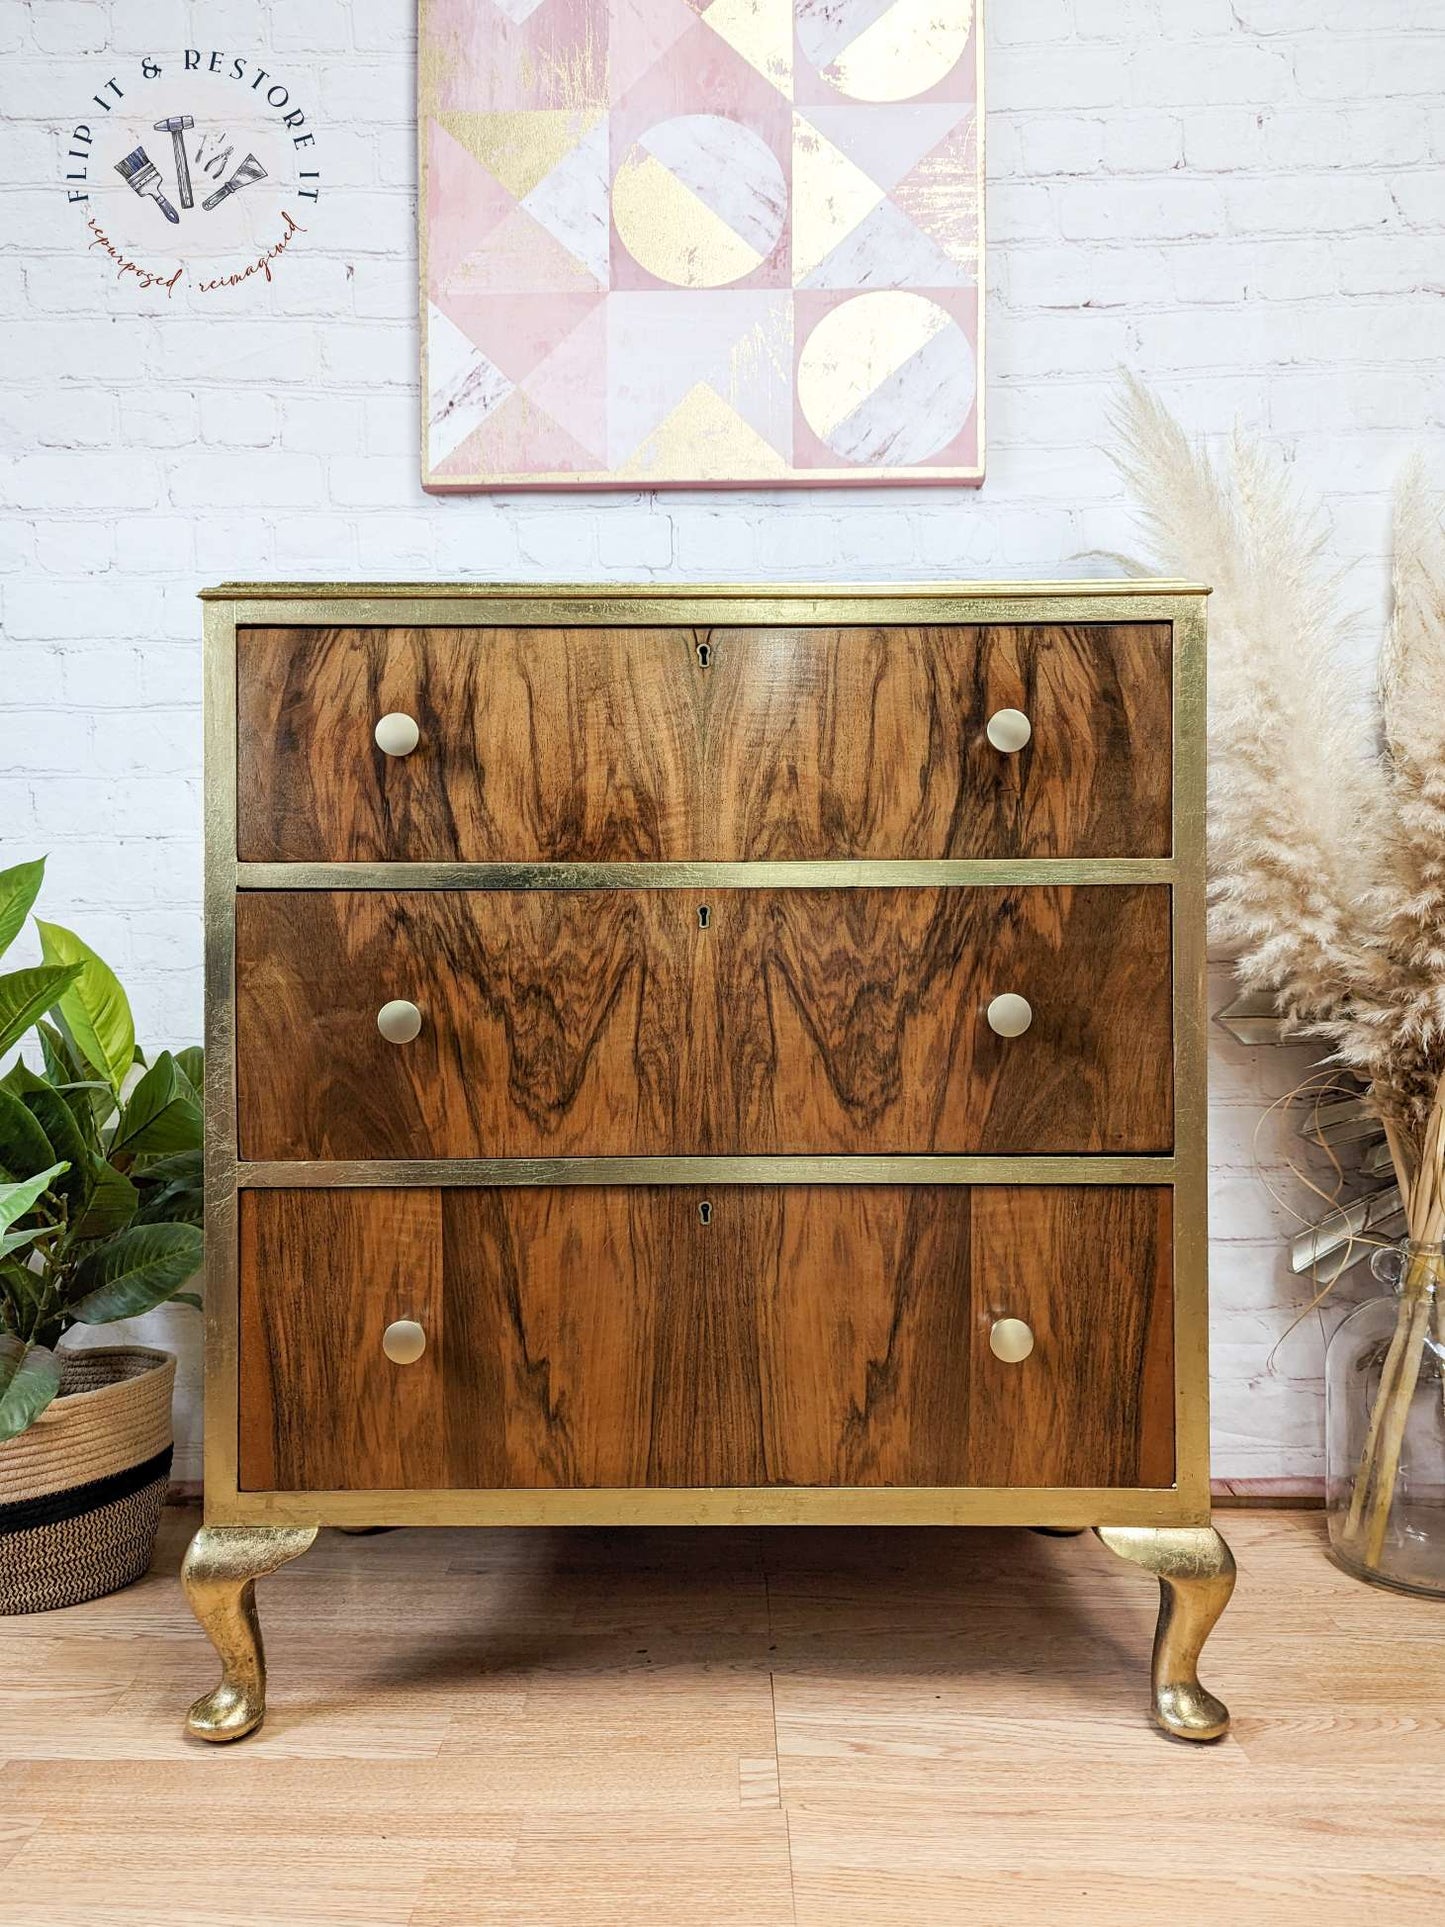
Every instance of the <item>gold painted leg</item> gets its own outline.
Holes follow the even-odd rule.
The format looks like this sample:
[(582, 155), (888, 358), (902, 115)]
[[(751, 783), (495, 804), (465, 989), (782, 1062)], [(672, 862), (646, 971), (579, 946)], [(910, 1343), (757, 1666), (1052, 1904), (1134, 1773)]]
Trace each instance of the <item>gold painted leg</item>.
[(1152, 1662), (1153, 1707), (1157, 1722), (1172, 1736), (1193, 1741), (1221, 1738), (1229, 1726), (1229, 1710), (1199, 1683), (1197, 1668), (1201, 1649), (1232, 1596), (1236, 1575), (1235, 1561), (1224, 1539), (1212, 1527), (1096, 1527), (1097, 1537), (1114, 1552), (1157, 1576), (1160, 1586), (1160, 1605)]
[(255, 1601), (255, 1582), (306, 1551), (317, 1537), (317, 1528), (203, 1526), (190, 1544), (182, 1566), (182, 1581), (189, 1603), (223, 1663), (220, 1685), (192, 1705), (186, 1725), (192, 1735), (214, 1743), (240, 1740), (261, 1724), (265, 1708), (265, 1661)]

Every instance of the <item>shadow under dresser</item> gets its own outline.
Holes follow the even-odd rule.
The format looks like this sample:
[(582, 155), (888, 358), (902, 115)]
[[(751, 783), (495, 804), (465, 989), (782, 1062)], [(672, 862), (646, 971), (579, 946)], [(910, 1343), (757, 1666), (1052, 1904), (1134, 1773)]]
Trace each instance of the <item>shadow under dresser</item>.
[(265, 1711), (253, 1582), (306, 1549), (322, 1524), (1012, 1524), (1097, 1532), (1161, 1582), (1152, 1694), (1159, 1723), (1181, 1738), (1216, 1738), (1229, 1716), (1197, 1680), (1198, 1651), (1230, 1595), (1234, 1562), (1209, 1523), (1203, 994), (1204, 590), (1144, 582), (845, 589), (234, 585), (207, 592), (207, 1244), (206, 1521), (185, 1562), (187, 1594), (223, 1660), (222, 1683), (191, 1710), (192, 1733), (239, 1739)]

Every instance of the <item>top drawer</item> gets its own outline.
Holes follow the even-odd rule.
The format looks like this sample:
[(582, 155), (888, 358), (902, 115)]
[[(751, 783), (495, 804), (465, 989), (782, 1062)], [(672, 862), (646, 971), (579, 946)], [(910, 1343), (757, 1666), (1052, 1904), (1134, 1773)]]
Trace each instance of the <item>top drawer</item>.
[[(1161, 624), (744, 629), (246, 628), (238, 633), (238, 855), (242, 861), (574, 861), (1018, 858), (1169, 855), (1171, 838), (1171, 629)], [(415, 719), (420, 739), (410, 754), (387, 756), (373, 740), (377, 719), (395, 711)], [(989, 718), (1004, 708), (1024, 712), (1033, 732), (1022, 750), (1000, 750), (988, 739)]]

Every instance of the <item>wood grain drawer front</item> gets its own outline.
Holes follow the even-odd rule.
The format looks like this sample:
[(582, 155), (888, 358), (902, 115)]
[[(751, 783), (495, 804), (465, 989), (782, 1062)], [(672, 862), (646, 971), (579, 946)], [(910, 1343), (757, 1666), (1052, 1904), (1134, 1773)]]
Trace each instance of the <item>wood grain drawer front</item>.
[[(1149, 1153), (1169, 1151), (1173, 1135), (1168, 886), (820, 890), (242, 893), (237, 906), (237, 1038), (240, 1150), (246, 1160), (694, 1154)], [(1023, 995), (1034, 1015), (1023, 1036), (996, 1036), (986, 1014), (1000, 993)], [(421, 1030), (410, 1042), (387, 1042), (376, 1016), (393, 999), (416, 1006)]]
[[(252, 1490), (802, 1485), (1169, 1486), (1174, 1470), (1170, 1194), (1168, 1188), (826, 1187), (273, 1191), (241, 1193), (241, 1487)], [(1013, 1365), (992, 1355), (989, 1329), (999, 1317), (1024, 1318), (1036, 1336), (1032, 1355)], [(393, 1365), (381, 1347), (387, 1324), (405, 1317), (423, 1326), (427, 1349), (414, 1364)]]
[[(1171, 840), (1171, 626), (1157, 622), (1130, 625), (739, 629), (243, 629), (238, 636), (238, 851), (242, 860), (376, 861), (917, 859), (1168, 854)], [(372, 738), (379, 717), (398, 711), (415, 719), (421, 736), (411, 754), (386, 756)], [(1034, 732), (1023, 750), (1005, 754), (988, 741), (988, 719), (1003, 708), (1025, 712)]]

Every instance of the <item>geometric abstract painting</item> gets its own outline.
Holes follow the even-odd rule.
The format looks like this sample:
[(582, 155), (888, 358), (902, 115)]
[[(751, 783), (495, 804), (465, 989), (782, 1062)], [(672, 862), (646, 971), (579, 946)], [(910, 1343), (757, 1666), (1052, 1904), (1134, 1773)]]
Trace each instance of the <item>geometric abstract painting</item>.
[(419, 99), (424, 485), (431, 489), (977, 483), (982, 477), (982, 39), (976, 0), (422, 0)]

